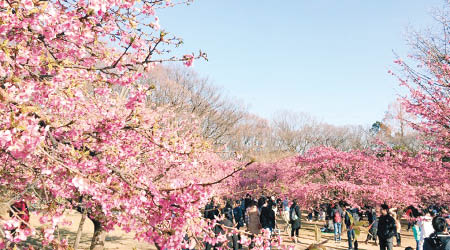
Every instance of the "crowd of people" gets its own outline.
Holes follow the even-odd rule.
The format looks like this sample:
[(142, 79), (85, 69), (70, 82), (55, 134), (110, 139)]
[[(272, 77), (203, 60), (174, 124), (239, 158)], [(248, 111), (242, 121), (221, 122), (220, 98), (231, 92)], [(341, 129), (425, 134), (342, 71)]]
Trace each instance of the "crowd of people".
[[(339, 243), (342, 239), (342, 233), (346, 231), (348, 250), (358, 250), (358, 242), (354, 228), (360, 229), (359, 221), (366, 217), (368, 222), (368, 232), (364, 243), (368, 245), (370, 241), (379, 246), (381, 250), (392, 250), (394, 246), (401, 247), (401, 214), (408, 222), (408, 231), (412, 229), (416, 244), (415, 248), (408, 246), (405, 250), (450, 250), (450, 238), (449, 234), (450, 216), (445, 208), (430, 207), (419, 210), (411, 206), (401, 212), (384, 204), (376, 208), (367, 206), (363, 208), (353, 207), (342, 201), (322, 205), (304, 212), (308, 213), (306, 220), (326, 221), (321, 231), (333, 233), (335, 242)], [(295, 199), (291, 201), (286, 197), (277, 199), (273, 196), (262, 196), (256, 199), (247, 194), (244, 198), (233, 201), (225, 199), (221, 201), (214, 197), (204, 210), (204, 217), (211, 220), (219, 219), (219, 223), (213, 232), (217, 235), (224, 232), (223, 227), (239, 229), (251, 238), (262, 233), (269, 235), (279, 235), (282, 230), (288, 233), (294, 243), (299, 243), (299, 233), (302, 223), (302, 210)], [(228, 244), (230, 248), (238, 249), (242, 247), (239, 243), (240, 235), (236, 234), (231, 237)], [(206, 243), (206, 249), (214, 249), (220, 246)], [(277, 215), (284, 223), (280, 225), (276, 223)]]
[[(394, 246), (394, 238), (397, 247), (401, 247), (401, 215), (408, 221), (407, 231), (412, 230), (416, 244), (415, 248), (408, 246), (404, 250), (450, 250), (450, 215), (446, 207), (431, 206), (419, 209), (411, 206), (401, 211), (383, 204), (379, 207), (371, 207), (367, 206), (363, 208), (353, 207), (343, 201), (320, 205), (310, 210), (307, 216), (307, 220), (326, 221), (321, 231), (333, 233), (335, 242), (339, 243), (342, 239), (342, 231), (347, 233), (348, 250), (358, 250), (358, 241), (354, 230), (360, 228), (362, 218), (367, 216), (368, 230), (365, 245), (371, 241), (382, 250), (392, 250)], [(283, 231), (289, 233), (294, 244), (299, 243), (299, 232), (302, 225), (302, 212), (300, 206), (295, 199), (291, 201), (286, 197), (277, 199), (273, 196), (267, 197), (263, 195), (256, 200), (249, 193), (244, 198), (235, 200), (229, 199), (219, 199), (214, 196), (204, 209), (204, 217), (212, 221), (219, 221), (213, 228), (213, 233), (217, 236), (224, 234), (229, 229), (236, 229), (240, 232), (247, 234), (251, 239), (263, 233), (269, 236), (280, 235), (281, 230), (280, 226), (284, 224)], [(18, 201), (11, 205), (10, 216), (19, 218), (21, 222), (20, 229), (26, 228), (29, 220), (29, 213), (27, 205), (24, 201)], [(234, 250), (242, 249), (240, 242), (241, 234), (237, 233), (230, 235), (226, 244)], [(212, 244), (205, 241), (206, 250), (215, 249), (221, 247), (221, 243)], [(285, 223), (277, 224), (276, 216)]]
[[(289, 230), (293, 241), (296, 243), (298, 242), (299, 232), (301, 225), (301, 210), (295, 199), (290, 203), (287, 198), (283, 200), (279, 198), (262, 196), (258, 199), (252, 198), (248, 193), (245, 198), (233, 201), (229, 199), (221, 200), (214, 197), (206, 206), (204, 210), (204, 217), (211, 220), (220, 219), (218, 224), (214, 229), (214, 233), (217, 235), (224, 232), (224, 228), (233, 228), (240, 229), (246, 225), (246, 231), (251, 238), (264, 232), (270, 236), (279, 234), (281, 230), (276, 222), (276, 216), (282, 217), (286, 224), (284, 231)], [(234, 249), (241, 249), (242, 246), (238, 243), (240, 235), (233, 235), (229, 241), (229, 246)], [(220, 244), (212, 245), (206, 242), (206, 249), (212, 249), (220, 246)]]

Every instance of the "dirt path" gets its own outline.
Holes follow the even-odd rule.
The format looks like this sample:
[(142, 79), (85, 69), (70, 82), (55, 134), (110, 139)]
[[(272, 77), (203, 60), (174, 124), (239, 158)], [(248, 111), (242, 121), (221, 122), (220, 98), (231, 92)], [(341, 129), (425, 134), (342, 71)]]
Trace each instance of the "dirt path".
[[(136, 241), (131, 233), (126, 233), (121, 230), (117, 229), (107, 234), (105, 245), (105, 249), (111, 250), (120, 249), (133, 249), (152, 250), (156, 249), (154, 246), (146, 243)], [(303, 221), (302, 228), (300, 231), (300, 243), (295, 244), (295, 249), (306, 249), (306, 247), (315, 242), (314, 227), (316, 225), (320, 228), (325, 222), (309, 222)], [(67, 238), (70, 244), (73, 244), (76, 234), (81, 216), (78, 212), (72, 211), (65, 216), (67, 220), (72, 221), (72, 225), (61, 226), (59, 230), (59, 238)], [(336, 249), (343, 250), (348, 249), (346, 232), (344, 232), (342, 236), (342, 242), (335, 244), (333, 233), (322, 233), (321, 235), (322, 241), (327, 239), (330, 241), (325, 245), (330, 249)], [(83, 228), (83, 232), (80, 243), (80, 249), (89, 249), (91, 237), (92, 237), (94, 229), (93, 224), (90, 220), (86, 220)], [(394, 247), (394, 250), (402, 250), (408, 246), (415, 248), (415, 242), (411, 231), (406, 233), (406, 228), (403, 224), (402, 233), (402, 247)], [(358, 239), (360, 250), (377, 250), (380, 248), (372, 244), (364, 244), (367, 235), (367, 231), (363, 231)], [(287, 233), (281, 229), (281, 234), (283, 238), (284, 244), (290, 245), (294, 245)], [(40, 224), (35, 215), (31, 217), (31, 224), (39, 228)], [(276, 220), (280, 228), (284, 229), (285, 225), (281, 220)], [(32, 239), (28, 242), (34, 243), (38, 250), (43, 248), (37, 245), (36, 239)]]
[[(295, 250), (296, 249), (306, 249), (310, 244), (315, 243), (315, 238), (314, 227), (316, 226), (320, 228), (324, 225), (325, 222), (309, 222), (303, 221), (302, 225), (302, 229), (300, 231), (300, 243), (295, 244)], [(339, 244), (334, 242), (334, 233), (321, 233), (321, 240), (330, 240), (324, 245), (329, 249), (335, 249), (344, 250), (348, 249), (347, 234), (346, 232), (343, 232), (342, 236), (342, 240)], [(412, 231), (406, 233), (406, 229), (405, 225), (402, 225), (402, 231), (401, 235), (402, 247), (394, 247), (394, 250), (404, 250), (407, 246), (411, 246), (415, 249), (416, 244), (413, 236)], [(359, 244), (359, 250), (378, 250), (380, 246), (376, 246), (370, 243), (366, 244), (364, 242), (367, 236), (367, 230), (364, 230), (357, 239)], [(284, 242), (288, 245), (294, 245), (294, 243), (289, 238), (287, 233), (282, 231)], [(284, 225), (280, 226), (283, 230)]]

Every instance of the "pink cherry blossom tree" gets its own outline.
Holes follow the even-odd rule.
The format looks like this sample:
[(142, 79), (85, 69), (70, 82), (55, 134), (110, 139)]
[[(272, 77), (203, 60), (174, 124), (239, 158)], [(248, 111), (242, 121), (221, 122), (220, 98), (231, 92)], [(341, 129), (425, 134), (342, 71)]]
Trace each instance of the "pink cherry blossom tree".
[(385, 202), (391, 205), (403, 207), (410, 205), (438, 203), (443, 204), (449, 204), (448, 193), (450, 189), (448, 177), (450, 173), (448, 169), (442, 168), (440, 162), (433, 161), (433, 157), (424, 152), (419, 154), (413, 155), (409, 153), (391, 149), (385, 146), (381, 150), (373, 151), (353, 151), (345, 152), (334, 148), (322, 147), (313, 148), (301, 156), (290, 157), (271, 163), (261, 163), (255, 164), (246, 169), (239, 174), (240, 181), (238, 186), (239, 190), (245, 189), (268, 193), (287, 195), (292, 198), (297, 198), (304, 207), (309, 207), (330, 201), (343, 200), (351, 204), (360, 206), (367, 205), (377, 205)]
[(405, 60), (398, 58), (395, 62), (400, 66), (400, 70), (389, 72), (399, 78), (400, 86), (404, 86), (407, 92), (401, 100), (403, 106), (409, 114), (418, 118), (412, 121), (409, 121), (409, 125), (422, 132), (426, 137), (427, 144), (432, 152), (441, 154), (434, 156), (442, 158), (444, 162), (444, 167), (449, 167), (446, 163), (449, 157), (450, 143), (449, 129), (450, 127), (450, 109), (449, 60), (450, 56), (448, 50), (449, 36), (450, 32), (448, 26), (450, 23), (449, 14), (450, 4), (447, 2), (444, 8), (435, 12), (434, 15), (438, 25), (438, 32), (413, 32), (410, 37), (409, 41), (412, 47), (412, 54)]
[(198, 58), (205, 57), (204, 53), (174, 57), (168, 54), (170, 46), (180, 46), (181, 40), (160, 29), (156, 13), (159, 8), (167, 8), (182, 3), (156, 0), (132, 1), (0, 1), (0, 147), (2, 192), (9, 194), (5, 206), (23, 198), (30, 204), (38, 205), (42, 229), (39, 233), (30, 225), (25, 229), (16, 229), (17, 219), (3, 221), (1, 244), (26, 240), (30, 235), (39, 234), (44, 245), (49, 244), (56, 248), (69, 246), (64, 239), (55, 238), (54, 229), (63, 222), (63, 213), (68, 209), (84, 209), (96, 227), (90, 249), (102, 249), (106, 232), (116, 227), (136, 234), (136, 238), (153, 243), (160, 248), (177, 249), (188, 243), (183, 239), (187, 232), (203, 241), (209, 226), (201, 218), (199, 210), (214, 192), (214, 184), (218, 184), (240, 169), (239, 163), (231, 161), (224, 162), (213, 153), (199, 134), (196, 122), (180, 119), (170, 109), (156, 108), (145, 102), (152, 87), (137, 82), (143, 71), (150, 69), (157, 63), (168, 61), (184, 61), (188, 67)]

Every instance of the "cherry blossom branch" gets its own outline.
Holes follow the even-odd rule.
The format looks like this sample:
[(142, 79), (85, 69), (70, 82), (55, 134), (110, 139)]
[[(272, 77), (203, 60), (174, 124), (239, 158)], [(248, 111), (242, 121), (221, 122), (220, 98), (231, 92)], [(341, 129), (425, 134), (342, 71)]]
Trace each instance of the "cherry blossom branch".
[[(233, 171), (227, 175), (215, 181), (206, 183), (195, 184), (195, 185), (202, 186), (209, 186), (214, 185), (220, 183), (225, 180), (233, 176), (234, 174), (243, 170), (247, 167), (256, 162), (253, 161), (247, 162), (244, 166), (237, 168)], [(167, 192), (178, 191), (183, 190), (193, 185), (190, 185), (186, 186), (177, 188), (169, 189), (162, 189), (161, 191)]]

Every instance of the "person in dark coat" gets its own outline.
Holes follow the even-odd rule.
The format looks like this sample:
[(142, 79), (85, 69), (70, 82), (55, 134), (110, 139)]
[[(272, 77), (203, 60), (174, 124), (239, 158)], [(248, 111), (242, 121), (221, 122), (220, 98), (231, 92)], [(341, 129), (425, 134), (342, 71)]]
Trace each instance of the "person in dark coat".
[(348, 249), (351, 250), (353, 249), (353, 242), (355, 241), (356, 244), (355, 237), (355, 233), (353, 227), (354, 222), (354, 218), (351, 210), (350, 207), (347, 207), (344, 217), (344, 222), (346, 226), (347, 230), (348, 244)]
[(244, 202), (245, 210), (249, 207), (252, 202), (252, 199), (250, 194), (247, 194), (245, 200), (244, 198)]
[(369, 225), (373, 223), (376, 219), (377, 215), (376, 217), (376, 212), (374, 208), (370, 207), (367, 212), (367, 214)]
[[(235, 226), (238, 230), (242, 227), (244, 226), (244, 220), (245, 214), (244, 216), (244, 211), (242, 203), (245, 201), (243, 200), (236, 200), (235, 204), (235, 208), (233, 210), (233, 214), (235, 222)], [(242, 249), (242, 244), (239, 243), (238, 245), (238, 249)], [(237, 235), (239, 241), (241, 238), (240, 234)]]
[(348, 205), (345, 212), (344, 219), (345, 227), (347, 228), (347, 232), (348, 248), (349, 250), (353, 249), (358, 250), (358, 241), (355, 236), (355, 231), (353, 228), (358, 219), (359, 216), (355, 209), (350, 209), (352, 208)]
[(319, 219), (319, 209), (320, 208), (316, 207), (313, 209), (314, 219), (316, 221), (320, 220)]
[(435, 231), (435, 232), (430, 235), (429, 237), (425, 238), (423, 248), (423, 250), (450, 250), (450, 236), (448, 233), (447, 225), (446, 220), (442, 217), (438, 216), (434, 218), (433, 217), (432, 224)]
[(259, 211), (261, 212), (261, 209), (265, 202), (266, 202), (266, 198), (263, 194), (258, 200), (257, 205)]
[[(224, 212), (223, 206), (221, 207), (220, 201), (217, 205), (216, 203), (216, 199), (213, 197), (211, 201), (205, 208), (205, 218), (210, 219), (215, 219), (214, 215), (215, 216), (220, 217), (221, 213)], [(215, 236), (216, 237), (217, 237), (221, 234), (225, 234), (225, 231), (221, 225), (225, 225), (232, 223), (228, 223), (229, 221), (225, 216), (224, 220), (218, 221), (218, 222), (213, 228), (213, 232)], [(209, 242), (205, 242), (205, 250), (210, 250), (214, 249), (215, 250), (221, 247), (223, 243), (219, 242), (214, 245), (210, 244)]]
[(229, 220), (233, 223), (234, 223), (234, 219), (232, 203), (229, 199), (228, 201), (227, 199), (225, 207), (223, 208), (222, 213), (225, 217), (225, 218)]
[(378, 221), (376, 210), (373, 208), (371, 208), (369, 212), (369, 214), (371, 218), (371, 220), (369, 220), (370, 225), (369, 226), (369, 232), (366, 239), (365, 243), (367, 244), (369, 240), (374, 240), (376, 246), (377, 245), (378, 245), (377, 241), (377, 237)]
[(301, 212), (299, 206), (297, 205), (297, 201), (298, 200), (294, 199), (292, 204), (290, 208), (289, 214), (291, 227), (291, 236), (293, 239), (294, 243), (297, 243), (297, 238), (299, 235), (299, 231), (301, 227)]
[[(225, 206), (220, 204), (214, 205), (211, 210), (215, 216), (216, 212), (219, 219), (223, 214), (223, 219), (217, 222), (212, 231), (216, 237), (220, 237), (218, 236), (225, 234), (227, 230), (224, 228), (230, 228), (234, 227), (233, 220), (233, 216), (231, 204), (229, 200)], [(227, 241), (226, 243), (228, 247), (227, 249), (231, 249), (236, 250), (238, 249), (238, 236), (235, 234), (231, 235), (227, 235)], [(214, 245), (210, 244), (209, 242), (205, 242), (205, 249), (210, 250), (223, 249), (223, 242), (218, 242)], [(215, 203), (215, 198), (211, 201)]]
[(378, 222), (377, 236), (379, 237), (380, 250), (392, 250), (393, 248), (393, 238), (397, 233), (396, 224), (395, 220), (389, 213), (389, 208), (386, 204), (382, 204), (384, 205), (381, 205), (381, 215)]
[[(236, 226), (233, 210), (232, 204), (231, 200), (227, 200), (225, 207), (222, 210), (222, 214), (224, 215), (224, 219), (219, 222), (219, 224), (220, 224), (228, 228), (228, 229), (232, 228)], [(237, 250), (239, 246), (238, 245), (238, 236), (239, 235), (235, 234), (230, 235), (227, 236), (228, 242), (228, 247), (234, 249), (232, 250)], [(221, 233), (223, 233), (226, 231), (224, 230), (225, 231)]]
[(326, 214), (326, 219), (325, 217), (326, 223), (326, 228), (330, 231), (334, 231), (333, 220), (333, 209), (332, 204), (327, 203), (325, 208)]
[(241, 202), (240, 200), (236, 200), (235, 206), (233, 209), (233, 214), (235, 222), (236, 224), (237, 222), (237, 229), (239, 229), (244, 226), (244, 212), (242, 209)]
[(266, 199), (261, 209), (260, 220), (260, 221), (262, 228), (270, 231), (270, 233), (272, 233), (274, 228), (275, 228), (275, 213), (272, 208), (272, 203), (269, 203)]
[(204, 218), (211, 219), (209, 220), (214, 220), (216, 215), (217, 217), (219, 214), (218, 206), (214, 203), (216, 203), (216, 200), (214, 196), (211, 200), (212, 201), (205, 206), (204, 214)]

